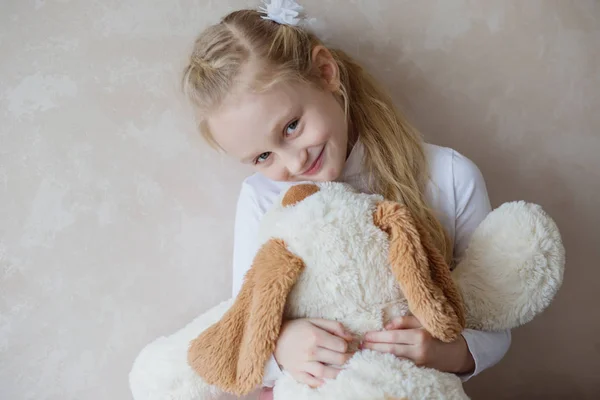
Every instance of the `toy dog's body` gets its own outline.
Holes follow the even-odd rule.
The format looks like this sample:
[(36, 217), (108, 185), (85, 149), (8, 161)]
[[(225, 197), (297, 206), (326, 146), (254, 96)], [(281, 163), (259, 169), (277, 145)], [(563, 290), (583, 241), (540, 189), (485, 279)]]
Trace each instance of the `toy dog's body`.
[[(357, 193), (342, 183), (293, 186), (265, 216), (261, 224), (260, 237), (261, 248), (237, 298), (217, 306), (171, 337), (160, 339), (142, 351), (129, 377), (135, 400), (173, 399), (182, 400), (215, 399), (224, 392), (246, 395), (260, 384), (265, 363), (273, 352), (282, 320), (309, 317), (340, 321), (355, 337), (353, 350), (366, 332), (380, 329), (393, 317), (413, 313), (434, 337), (444, 341), (454, 340), (465, 327), (493, 330), (510, 329), (527, 322), (548, 306), (561, 284), (564, 264), (564, 250), (555, 224), (538, 206), (522, 203), (509, 203), (492, 212), (475, 233), (467, 254), (452, 274), (442, 257), (431, 244), (426, 233), (414, 224), (406, 209), (398, 204), (384, 201), (380, 196)], [(274, 400), (316, 400), (467, 399), (460, 380), (456, 375), (416, 366), (410, 361), (362, 349), (354, 355), (337, 378), (316, 389), (300, 384), (286, 374), (275, 383)], [(494, 232), (501, 232), (501, 237), (494, 240)]]
[(318, 192), (292, 206), (277, 205), (266, 214), (261, 225), (259, 240), (263, 244), (274, 237), (284, 241), (288, 250), (303, 260), (305, 267), (288, 296), (284, 315), (284, 319), (311, 318), (323, 318), (340, 322), (359, 339), (365, 332), (380, 330), (391, 317), (403, 315), (408, 311), (406, 300), (389, 266), (389, 237), (373, 221), (378, 205), (384, 200), (378, 196), (351, 193), (342, 186), (332, 186), (330, 190)]

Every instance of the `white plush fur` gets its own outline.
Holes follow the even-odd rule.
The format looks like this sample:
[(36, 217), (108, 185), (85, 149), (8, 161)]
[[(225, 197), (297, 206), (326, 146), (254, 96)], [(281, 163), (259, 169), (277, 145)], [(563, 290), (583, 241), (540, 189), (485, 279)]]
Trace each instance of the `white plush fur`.
[(218, 395), (222, 393), (220, 389), (206, 384), (190, 367), (187, 362), (187, 352), (190, 341), (197, 337), (199, 333), (218, 321), (233, 303), (233, 298), (221, 303), (195, 319), (182, 329), (167, 337), (161, 337), (144, 347), (136, 359), (129, 375), (130, 386), (134, 400), (193, 400), (216, 399)]
[[(318, 317), (341, 321), (356, 337), (355, 345), (366, 331), (381, 329), (388, 319), (407, 312), (405, 299), (389, 269), (387, 236), (373, 224), (373, 213), (382, 197), (357, 193), (347, 185), (336, 183), (321, 183), (320, 191), (292, 207), (274, 206), (263, 219), (259, 236), (262, 243), (273, 237), (283, 239), (290, 250), (304, 260), (306, 268), (288, 297), (285, 318)], [(453, 272), (467, 305), (469, 327), (492, 330), (513, 328), (529, 321), (548, 306), (561, 285), (564, 265), (564, 251), (557, 227), (548, 215), (538, 206), (522, 202), (506, 203), (492, 212), (475, 232), (465, 257)], [(313, 389), (294, 381), (288, 374), (277, 381), (274, 390), (274, 400), (379, 400), (406, 396), (412, 399), (466, 399), (460, 380), (455, 375), (417, 367), (409, 361), (370, 351), (360, 351), (350, 360), (336, 379), (327, 381), (321, 388)], [(231, 304), (231, 300), (214, 308), (174, 335), (161, 338), (147, 346), (137, 358), (130, 375), (130, 383), (135, 400), (199, 400), (216, 399), (221, 392), (216, 388), (206, 385), (186, 364), (188, 343), (211, 324), (215, 323)]]
[(463, 389), (461, 380), (454, 374), (443, 373), (433, 369), (416, 367), (414, 363), (391, 355), (365, 350), (356, 354), (347, 364), (344, 369), (335, 380), (331, 380), (316, 390), (297, 382), (288, 374), (276, 382), (274, 389), (274, 399), (297, 400), (378, 400), (407, 398), (408, 399), (430, 399), (463, 400), (468, 398)]
[(475, 231), (465, 256), (454, 271), (453, 276), (460, 288), (467, 308), (467, 322), (470, 328), (493, 331), (513, 328), (529, 322), (549, 305), (562, 284), (565, 259), (565, 253), (558, 228), (552, 219), (537, 205), (520, 201), (505, 203), (490, 214)]

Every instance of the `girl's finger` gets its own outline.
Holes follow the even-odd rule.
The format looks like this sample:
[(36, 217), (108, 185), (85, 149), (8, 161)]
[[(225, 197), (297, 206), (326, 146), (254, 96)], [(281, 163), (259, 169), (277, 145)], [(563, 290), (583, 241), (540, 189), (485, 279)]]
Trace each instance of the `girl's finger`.
[(315, 351), (314, 360), (321, 363), (334, 365), (341, 366), (345, 364), (353, 355), (352, 353), (342, 353), (334, 351), (324, 348), (320, 347)]
[(316, 388), (322, 385), (325, 382), (321, 379), (317, 378), (309, 373), (305, 372), (298, 372), (292, 375), (294, 379), (299, 382), (304, 383), (313, 388)]
[(420, 340), (423, 335), (422, 329), (403, 329), (399, 330), (389, 330), (374, 332), (370, 332), (364, 335), (364, 342), (379, 343), (399, 344), (408, 345), (416, 345), (421, 343)]
[(418, 319), (414, 316), (405, 316), (401, 317), (397, 317), (392, 319), (385, 327), (386, 330), (413, 329), (420, 328), (423, 326)]
[(315, 378), (321, 379), (335, 379), (341, 370), (337, 368), (331, 367), (318, 362), (311, 362), (306, 365), (305, 370), (311, 375)]
[(330, 333), (330, 334), (338, 336), (347, 340), (353, 340), (352, 335), (345, 330), (343, 326), (340, 322), (323, 319), (310, 319), (309, 321), (314, 325)]
[(416, 354), (416, 350), (414, 346), (398, 344), (386, 343), (363, 343), (363, 348), (384, 353), (388, 353), (396, 355), (398, 357), (414, 360)]
[(341, 353), (346, 353), (348, 349), (348, 342), (338, 336), (328, 333), (330, 332), (322, 331), (318, 338), (317, 343), (317, 347), (327, 349), (334, 352)]

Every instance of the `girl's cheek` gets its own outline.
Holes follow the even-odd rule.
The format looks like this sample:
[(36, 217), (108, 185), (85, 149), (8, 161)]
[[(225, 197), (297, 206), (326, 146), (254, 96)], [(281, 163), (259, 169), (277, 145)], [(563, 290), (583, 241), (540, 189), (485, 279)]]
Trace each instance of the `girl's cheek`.
[(279, 181), (285, 181), (289, 180), (289, 174), (287, 174), (284, 170), (278, 169), (267, 169), (259, 172), (263, 173), (262, 174), (272, 180)]
[(326, 180), (331, 181), (335, 180), (339, 178), (341, 174), (341, 171), (338, 171), (336, 167), (332, 167), (327, 171), (328, 173), (328, 177), (327, 175)]
[(323, 144), (331, 139), (332, 137), (331, 131), (325, 128), (323, 128), (318, 131), (318, 133), (313, 136), (313, 140), (312, 140), (314, 145), (319, 145)]

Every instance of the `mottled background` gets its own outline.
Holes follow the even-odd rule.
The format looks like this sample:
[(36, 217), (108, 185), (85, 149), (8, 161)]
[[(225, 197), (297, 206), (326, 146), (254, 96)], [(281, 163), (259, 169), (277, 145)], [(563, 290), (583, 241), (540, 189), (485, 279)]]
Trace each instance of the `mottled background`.
[[(0, 398), (4, 400), (129, 400), (127, 374), (138, 351), (157, 336), (173, 332), (229, 294), (233, 213), (240, 182), (248, 171), (208, 150), (196, 135), (191, 115), (178, 91), (179, 74), (196, 33), (230, 10), (258, 3), (242, 1), (160, 0), (97, 1), (1, 0), (0, 13)], [(563, 289), (551, 309), (533, 323), (514, 331), (512, 348), (502, 363), (466, 384), (474, 399), (600, 399), (600, 322), (597, 311), (600, 271), (600, 211), (600, 4), (592, 0), (465, 0), (383, 1), (304, 0), (307, 10), (322, 21), (324, 37), (362, 60), (391, 89), (397, 101), (430, 142), (452, 146), (475, 161), (483, 171), (495, 207), (505, 200), (524, 199), (541, 204), (554, 216), (563, 233), (568, 255), (568, 268)]]

